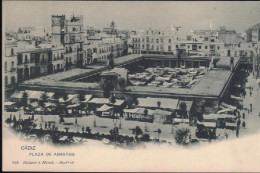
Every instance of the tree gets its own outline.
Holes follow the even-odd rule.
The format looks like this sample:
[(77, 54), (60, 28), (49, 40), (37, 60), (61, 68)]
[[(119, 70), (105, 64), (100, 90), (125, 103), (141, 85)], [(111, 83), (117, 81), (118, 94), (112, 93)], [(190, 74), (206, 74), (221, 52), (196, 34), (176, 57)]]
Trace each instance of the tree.
[(177, 144), (185, 145), (189, 143), (189, 138), (190, 130), (187, 128), (180, 128), (182, 129), (177, 129), (175, 133), (175, 140)]
[(58, 99), (62, 96), (61, 95), (59, 92), (55, 92), (53, 96), (55, 100), (56, 99)]
[(121, 89), (124, 89), (126, 86), (126, 80), (123, 78), (119, 78), (118, 81), (117, 81)]
[(78, 92), (78, 97), (79, 101), (84, 101), (85, 99), (85, 93), (81, 91)]
[(46, 102), (47, 102), (49, 98), (46, 92), (42, 93), (42, 95), (40, 96), (40, 100), (39, 105), (42, 107), (44, 107)]
[(187, 108), (187, 106), (185, 102), (181, 102), (179, 106), (179, 107), (182, 112), (182, 116), (186, 116)]
[(64, 93), (62, 98), (63, 98), (64, 101), (68, 100), (68, 94), (66, 93)]
[(28, 104), (28, 93), (26, 92), (24, 92), (20, 101), (20, 104), (18, 105), (23, 106), (27, 106)]

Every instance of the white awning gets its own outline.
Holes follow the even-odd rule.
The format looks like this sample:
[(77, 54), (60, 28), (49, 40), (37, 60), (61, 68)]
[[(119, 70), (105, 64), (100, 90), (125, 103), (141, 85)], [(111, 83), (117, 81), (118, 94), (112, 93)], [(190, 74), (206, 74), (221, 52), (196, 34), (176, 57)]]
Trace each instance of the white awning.
[(222, 106), (226, 108), (229, 108), (234, 110), (238, 108), (237, 107), (227, 104), (223, 102), (222, 101), (221, 106)]
[(241, 101), (243, 100), (239, 97), (233, 95), (229, 96), (232, 98), (230, 99), (235, 99)]
[(208, 115), (203, 115), (203, 119), (208, 120), (214, 120), (226, 118), (237, 118), (235, 116), (226, 114), (210, 114)]
[(10, 106), (15, 104), (15, 102), (5, 102), (4, 105), (6, 106)]
[(175, 122), (180, 122), (178, 123), (184, 122), (185, 123), (189, 123), (189, 119), (185, 119), (175, 118), (172, 120)]
[(137, 113), (137, 112), (139, 108), (134, 108), (136, 109), (124, 109), (123, 111), (126, 113)]
[(113, 108), (105, 104), (104, 105), (97, 109), (97, 111), (102, 112), (107, 111)]
[(67, 108), (74, 108), (79, 106), (81, 104), (76, 104), (72, 105), (68, 105)]

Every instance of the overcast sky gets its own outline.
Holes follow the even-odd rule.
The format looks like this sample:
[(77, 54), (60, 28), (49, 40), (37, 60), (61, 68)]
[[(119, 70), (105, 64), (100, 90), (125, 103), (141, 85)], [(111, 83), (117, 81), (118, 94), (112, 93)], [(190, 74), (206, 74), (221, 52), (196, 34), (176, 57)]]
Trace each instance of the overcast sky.
[(118, 2), (120, 1), (109, 2), (65, 1), (49, 1), (45, 2), (41, 1), (36, 2), (26, 1), (3, 1), (4, 9), (4, 23), (6, 29), (15, 31), (22, 26), (41, 26), (50, 31), (51, 27), (51, 14), (64, 14), (67, 16), (71, 16), (72, 14), (84, 16), (84, 26), (91, 26), (100, 28), (107, 25), (113, 20), (119, 29), (125, 29), (138, 30), (142, 29), (168, 27), (169, 25), (182, 26), (182, 30), (186, 33), (190, 32), (191, 29), (209, 29), (210, 18), (212, 21), (213, 29), (224, 26), (228, 29), (235, 29), (240, 32), (260, 22), (260, 2), (255, 1), (249, 2), (184, 2), (171, 2), (167, 1), (163, 2), (149, 2), (145, 1), (139, 2)]

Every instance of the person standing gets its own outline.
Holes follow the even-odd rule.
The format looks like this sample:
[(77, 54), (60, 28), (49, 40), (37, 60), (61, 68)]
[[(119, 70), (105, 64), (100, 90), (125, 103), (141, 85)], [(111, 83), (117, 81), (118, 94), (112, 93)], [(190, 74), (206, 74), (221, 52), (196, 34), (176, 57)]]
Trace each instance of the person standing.
[(239, 137), (239, 132), (241, 121), (242, 120), (238, 119), (237, 124), (236, 132), (236, 136)]
[(246, 125), (244, 120), (242, 124), (242, 125), (244, 129)]
[(243, 111), (242, 117), (243, 115), (243, 119), (245, 119), (245, 113)]

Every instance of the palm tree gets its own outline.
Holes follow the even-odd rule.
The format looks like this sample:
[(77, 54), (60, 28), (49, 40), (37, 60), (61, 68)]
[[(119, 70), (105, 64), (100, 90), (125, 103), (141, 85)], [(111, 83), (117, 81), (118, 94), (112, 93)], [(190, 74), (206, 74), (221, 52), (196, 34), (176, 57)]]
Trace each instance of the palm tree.
[(45, 107), (44, 106), (48, 99), (49, 98), (46, 92), (42, 93), (42, 95), (40, 96), (40, 100), (39, 104), (41, 107)]
[(185, 102), (181, 102), (179, 106), (179, 107), (182, 112), (182, 119), (184, 114), (185, 117), (186, 116), (187, 108), (187, 106)]

